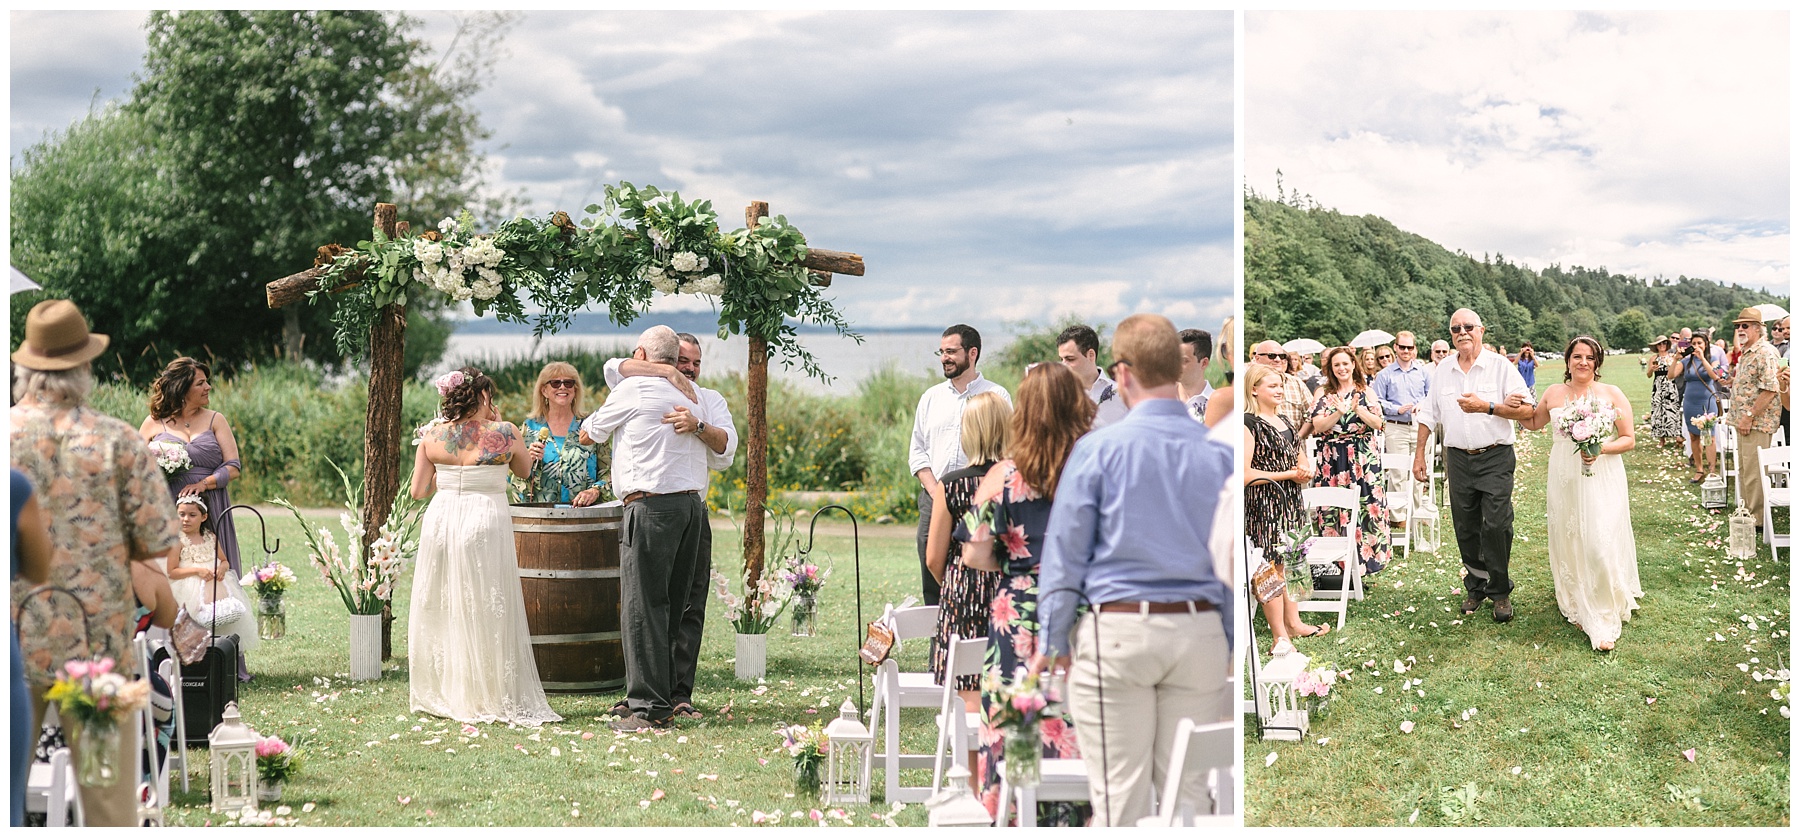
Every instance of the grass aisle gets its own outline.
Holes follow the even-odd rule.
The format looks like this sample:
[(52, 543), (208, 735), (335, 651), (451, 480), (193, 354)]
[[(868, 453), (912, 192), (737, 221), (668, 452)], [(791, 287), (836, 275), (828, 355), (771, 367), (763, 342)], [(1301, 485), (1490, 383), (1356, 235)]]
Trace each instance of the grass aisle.
[[(1314, 721), (1304, 742), (1263, 742), (1256, 738), (1254, 718), (1245, 718), (1246, 823), (1252, 825), (1789, 825), (1789, 722), (1778, 713), (1767, 676), (1790, 665), (1789, 567), (1771, 559), (1766, 545), (1757, 559), (1741, 564), (1725, 559), (1726, 518), (1700, 509), (1698, 488), (1686, 483), (1685, 454), (1660, 450), (1641, 425), (1637, 448), (1625, 459), (1644, 598), (1613, 653), (1601, 654), (1557, 612), (1545, 544), (1545, 475), (1549, 430), (1521, 435), (1512, 562), (1514, 621), (1495, 624), (1489, 602), (1469, 620), (1460, 616), (1461, 572), (1446, 508), (1441, 519), (1445, 546), (1437, 553), (1409, 553), (1369, 580), (1367, 600), (1352, 603), (1345, 631), (1296, 643), (1314, 662), (1344, 671), (1328, 718)], [(1623, 386), (1641, 423), (1649, 407), (1649, 386), (1633, 356), (1608, 358), (1603, 380)], [(1556, 363), (1538, 371), (1539, 392), (1563, 376)], [(1258, 618), (1263, 654), (1268, 651), (1266, 627)]]
[[(845, 697), (856, 700), (854, 570), (848, 526), (820, 526), (819, 562), (835, 570), (820, 600), (818, 637), (791, 637), (786, 614), (769, 641), (767, 683), (734, 680), (735, 638), (715, 601), (709, 614), (695, 697), (705, 719), (680, 722), (674, 732), (614, 736), (603, 714), (623, 694), (550, 695), (550, 704), (566, 721), (537, 730), (481, 724), (478, 739), (461, 735), (462, 724), (410, 711), (406, 667), (406, 585), (396, 594), (395, 655), (378, 682), (348, 681), (348, 620), (342, 604), (306, 560), (298, 524), (285, 511), (265, 509), (272, 539), (280, 537), (279, 559), (294, 569), (301, 582), (287, 597), (289, 634), (252, 652), (253, 683), (239, 689), (244, 720), (260, 733), (297, 741), (306, 752), (304, 768), (285, 788), (283, 822), (325, 826), (554, 826), (749, 826), (770, 812), (784, 825), (809, 825), (818, 801), (794, 798), (791, 762), (776, 750), (775, 724), (830, 722)], [(862, 527), (864, 618), (875, 619), (884, 603), (918, 591), (913, 526)], [(183, 795), (174, 776), (169, 825), (226, 825), (231, 819), (208, 810), (208, 751), (190, 750), (192, 792)], [(871, 806), (818, 813), (830, 825), (925, 825), (924, 806), (910, 805), (897, 812), (879, 801)], [(906, 752), (927, 752), (936, 738), (929, 712), (920, 710), (902, 724)], [(716, 565), (726, 572), (739, 565), (739, 540), (730, 522), (714, 520)], [(904, 648), (902, 667), (922, 667), (926, 648), (918, 642)], [(254, 523), (241, 530), (247, 562), (260, 554)], [(907, 772), (906, 784), (928, 784), (929, 773)], [(314, 525), (337, 526), (334, 513), (317, 515)]]

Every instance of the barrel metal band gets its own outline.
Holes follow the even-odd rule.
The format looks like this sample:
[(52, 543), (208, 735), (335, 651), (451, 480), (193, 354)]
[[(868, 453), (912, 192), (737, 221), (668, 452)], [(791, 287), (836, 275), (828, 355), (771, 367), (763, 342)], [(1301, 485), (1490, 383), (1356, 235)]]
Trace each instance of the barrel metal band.
[(556, 579), (585, 579), (620, 578), (620, 572), (619, 568), (581, 570), (556, 570), (520, 568), (518, 571), (521, 578)]
[(532, 644), (539, 645), (591, 642), (597, 641), (617, 640), (622, 638), (622, 631), (568, 634), (556, 634), (536, 635), (532, 636)]
[(545, 524), (530, 524), (514, 523), (512, 528), (515, 533), (545, 533), (549, 534), (609, 531), (618, 531), (621, 527), (621, 523), (617, 521), (596, 524), (592, 523), (563, 525)]

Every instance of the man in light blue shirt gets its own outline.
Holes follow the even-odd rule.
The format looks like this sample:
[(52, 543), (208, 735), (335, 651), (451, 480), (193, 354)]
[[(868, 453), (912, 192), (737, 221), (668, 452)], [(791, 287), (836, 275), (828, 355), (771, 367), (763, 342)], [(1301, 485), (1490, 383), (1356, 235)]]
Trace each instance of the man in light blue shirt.
[(1414, 409), (1429, 395), (1429, 374), (1423, 365), (1417, 361), (1418, 347), (1415, 335), (1408, 331), (1400, 331), (1396, 337), (1395, 344), (1397, 356), (1395, 362), (1378, 372), (1372, 385), (1386, 424), (1384, 432), (1385, 452), (1413, 454), (1414, 450)]
[[(1128, 825), (1151, 813), (1151, 789), (1162, 784), (1177, 723), (1184, 717), (1206, 724), (1229, 719), (1230, 697), (1227, 686), (1232, 601), (1227, 580), (1218, 576), (1209, 546), (1222, 488), (1235, 471), (1232, 446), (1209, 438), (1207, 428), (1189, 418), (1176, 392), (1182, 363), (1177, 332), (1165, 317), (1141, 313), (1122, 321), (1114, 335), (1112, 373), (1130, 411), (1116, 424), (1093, 431), (1076, 443), (1059, 480), (1040, 566), (1041, 647), (1059, 664), (1069, 665), (1069, 699), (1096, 809), (1095, 825)], [(1071, 631), (1072, 613), (1083, 595), (1094, 609)], [(1182, 793), (1199, 793), (1201, 777), (1195, 774)], [(1094, 641), (1096, 632), (1107, 645), (1103, 660)]]

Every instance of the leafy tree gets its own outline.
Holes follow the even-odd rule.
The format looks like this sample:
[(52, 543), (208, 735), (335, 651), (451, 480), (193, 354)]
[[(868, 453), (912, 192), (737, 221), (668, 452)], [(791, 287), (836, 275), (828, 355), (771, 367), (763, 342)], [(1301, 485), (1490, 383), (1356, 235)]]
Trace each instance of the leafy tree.
[[(285, 321), (317, 337), (304, 343), (307, 355), (336, 362), (325, 306), (307, 306), (288, 315), (266, 308), (262, 285), (308, 265), (320, 245), (366, 239), (374, 202), (400, 200), (407, 218), (434, 219), (472, 202), (481, 191), (479, 141), (487, 136), (465, 101), (480, 86), (487, 58), (510, 19), (493, 17), (465, 20), (470, 49), (440, 73), (427, 45), (408, 36), (418, 23), (406, 16), (364, 11), (186, 11), (151, 13), (142, 76), (123, 106), (102, 111), (27, 151), (13, 176), (13, 261), (44, 285), (45, 295), (71, 298), (88, 311), (96, 329), (115, 335), (117, 369), (141, 377), (174, 353), (214, 354), (232, 364), (274, 354)], [(74, 241), (80, 230), (133, 239), (127, 243)], [(14, 320), (30, 300), (14, 300)]]
[(1531, 333), (1531, 339), (1534, 345), (1548, 351), (1561, 351), (1571, 335), (1563, 317), (1555, 311), (1543, 311), (1535, 319)]
[(1631, 351), (1635, 351), (1647, 345), (1651, 341), (1653, 332), (1648, 316), (1641, 308), (1630, 308), (1620, 313), (1613, 321), (1608, 331), (1608, 339), (1612, 346)]

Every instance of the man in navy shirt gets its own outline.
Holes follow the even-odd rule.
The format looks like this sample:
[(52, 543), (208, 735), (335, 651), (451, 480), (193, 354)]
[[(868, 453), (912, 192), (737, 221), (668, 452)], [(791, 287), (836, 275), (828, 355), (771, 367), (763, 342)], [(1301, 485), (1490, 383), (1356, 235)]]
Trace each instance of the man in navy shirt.
[[(1096, 808), (1095, 825), (1129, 825), (1151, 813), (1151, 789), (1162, 785), (1177, 723), (1184, 717), (1209, 724), (1229, 718), (1230, 599), (1228, 584), (1212, 559), (1210, 544), (1221, 495), (1235, 468), (1232, 446), (1210, 438), (1206, 427), (1190, 419), (1176, 392), (1182, 363), (1177, 332), (1165, 317), (1139, 313), (1120, 323), (1113, 341), (1113, 377), (1130, 410), (1118, 423), (1091, 432), (1075, 444), (1057, 488), (1040, 568), (1041, 648), (1060, 665), (1069, 665), (1069, 701)], [(1094, 609), (1071, 630), (1072, 615), (1082, 595)], [(1195, 774), (1182, 793), (1199, 795), (1201, 777)], [(1041, 671), (1049, 661), (1039, 657), (1033, 665)]]

